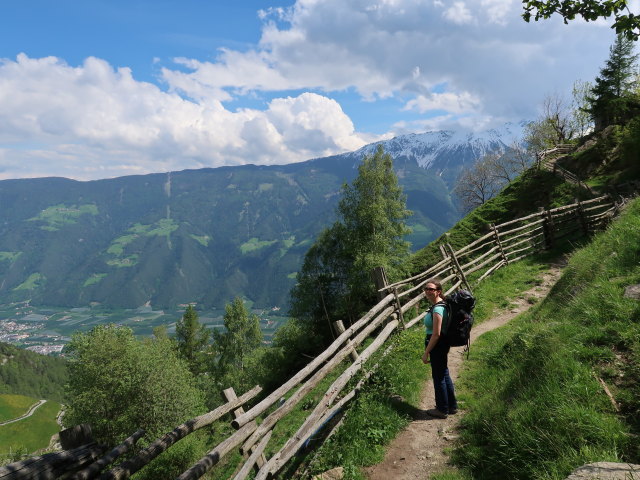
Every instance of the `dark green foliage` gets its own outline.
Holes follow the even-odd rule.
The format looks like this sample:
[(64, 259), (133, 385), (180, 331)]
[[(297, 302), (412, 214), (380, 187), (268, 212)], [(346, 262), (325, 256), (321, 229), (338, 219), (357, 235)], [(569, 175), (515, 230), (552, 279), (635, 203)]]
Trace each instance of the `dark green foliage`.
[(615, 17), (611, 28), (615, 29), (616, 33), (623, 35), (629, 40), (637, 40), (640, 35), (640, 17), (630, 12), (627, 0), (523, 0), (524, 10), (523, 17), (525, 21), (529, 22), (535, 13), (534, 20), (548, 19), (555, 13), (561, 14), (565, 23), (579, 16), (588, 21), (595, 21), (601, 18)]
[(238, 392), (243, 392), (251, 387), (251, 377), (247, 373), (247, 363), (251, 355), (260, 345), (263, 338), (259, 323), (259, 318), (254, 314), (249, 313), (241, 297), (236, 297), (233, 302), (225, 306), (224, 322), (225, 330), (221, 332), (215, 329), (213, 337), (214, 341), (215, 363), (213, 370), (218, 383), (223, 388), (233, 387)]
[(362, 312), (375, 303), (376, 293), (371, 277), (372, 270), (379, 266), (384, 267), (391, 282), (404, 273), (404, 262), (408, 256), (409, 249), (404, 237), (409, 231), (405, 222), (410, 213), (406, 209), (405, 198), (394, 171), (391, 157), (383, 152), (381, 145), (374, 155), (365, 157), (358, 169), (358, 176), (351, 185), (344, 184), (338, 208), (339, 220), (331, 227), (322, 232), (315, 244), (307, 252), (297, 283), (291, 294), (291, 315), (306, 324), (309, 335), (318, 335), (328, 341), (331, 337), (331, 322), (342, 318), (347, 324), (356, 320)]
[(76, 334), (69, 345), (70, 361), (70, 377), (67, 395), (69, 399), (64, 421), (66, 426), (84, 423), (90, 423), (96, 439), (109, 445), (116, 445), (141, 427), (146, 430), (145, 438), (151, 441), (204, 410), (201, 393), (194, 387), (194, 379), (185, 363), (177, 357), (172, 343), (168, 339), (136, 340), (130, 329), (113, 325), (97, 326), (88, 334)]
[(636, 64), (637, 56), (633, 52), (635, 43), (619, 34), (614, 44), (610, 49), (610, 55), (596, 80), (589, 99), (589, 111), (594, 121), (596, 129), (601, 129), (614, 124), (618, 124), (628, 119), (640, 109), (640, 102), (635, 91), (638, 84), (636, 76), (637, 72)]
[(67, 362), (63, 359), (39, 354), (12, 346), (4, 343), (0, 343), (0, 393), (15, 394), (54, 400), (60, 402), (64, 402), (64, 386), (67, 381)]
[[(205, 357), (204, 350), (208, 342), (210, 334), (206, 327), (199, 322), (197, 312), (193, 306), (189, 305), (181, 319), (176, 324), (176, 334), (177, 346), (179, 354), (187, 363), (191, 372), (195, 375), (201, 372), (204, 366)], [(158, 337), (162, 335), (155, 335)]]

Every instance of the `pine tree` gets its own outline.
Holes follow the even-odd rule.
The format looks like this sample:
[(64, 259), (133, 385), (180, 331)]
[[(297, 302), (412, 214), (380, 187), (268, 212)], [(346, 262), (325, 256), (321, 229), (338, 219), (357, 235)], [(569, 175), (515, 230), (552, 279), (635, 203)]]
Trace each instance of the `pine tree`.
[(290, 314), (306, 325), (309, 337), (319, 336), (327, 341), (331, 336), (330, 322), (340, 319), (348, 323), (357, 319), (361, 313), (375, 303), (376, 293), (370, 274), (373, 268), (380, 266), (384, 267), (389, 278), (396, 278), (403, 273), (403, 264), (409, 253), (409, 245), (403, 237), (410, 232), (404, 221), (412, 213), (406, 209), (405, 199), (393, 168), (392, 158), (379, 146), (374, 155), (365, 156), (358, 170), (358, 175), (351, 185), (343, 184), (342, 197), (338, 206), (338, 221), (331, 227), (323, 231), (305, 256), (296, 286), (292, 289)]
[(243, 301), (240, 297), (236, 297), (231, 304), (225, 306), (224, 322), (225, 332), (214, 330), (214, 347), (217, 359), (217, 375), (219, 380), (232, 372), (242, 377), (245, 367), (245, 362), (250, 353), (260, 346), (263, 336), (259, 324), (259, 318), (254, 314), (250, 314), (245, 307)]
[(186, 309), (181, 319), (176, 324), (176, 332), (178, 352), (182, 358), (186, 360), (191, 371), (195, 374), (200, 373), (203, 365), (202, 352), (209, 339), (209, 333), (204, 325), (199, 322), (198, 313), (191, 304)]
[(637, 55), (633, 54), (634, 42), (619, 34), (614, 44), (610, 49), (610, 55), (596, 80), (588, 98), (589, 106), (588, 110), (594, 121), (597, 130), (604, 128), (609, 125), (617, 124), (625, 120), (628, 116), (632, 107), (637, 106), (638, 102), (633, 92), (637, 86), (636, 69)]

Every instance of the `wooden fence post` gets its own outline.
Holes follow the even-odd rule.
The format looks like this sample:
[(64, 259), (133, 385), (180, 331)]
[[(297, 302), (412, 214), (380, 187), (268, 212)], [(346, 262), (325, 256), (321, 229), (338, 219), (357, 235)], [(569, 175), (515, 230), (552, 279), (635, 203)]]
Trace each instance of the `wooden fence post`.
[(546, 248), (549, 249), (553, 248), (554, 244), (553, 223), (550, 212), (543, 207), (540, 207), (539, 212), (543, 214), (543, 221), (542, 225), (543, 229), (543, 234)]
[(588, 224), (586, 220), (583, 207), (579, 199), (575, 199), (575, 203), (577, 203), (577, 210), (576, 210), (580, 224), (582, 230), (585, 235), (589, 234), (589, 229)]
[(397, 313), (400, 323), (398, 324), (403, 326), (402, 327), (404, 330), (406, 327), (403, 316), (402, 308), (402, 304), (401, 303), (398, 295), (397, 288), (393, 288), (393, 292), (395, 299)]
[(494, 234), (495, 240), (499, 249), (500, 254), (502, 259), (506, 266), (509, 263), (503, 248), (501, 241), (500, 241), (498, 229), (496, 228), (495, 223), (490, 223), (490, 227)]
[(377, 293), (377, 298), (379, 302), (381, 300), (389, 293), (380, 289), (382, 289), (389, 285), (384, 267), (380, 266), (374, 268), (371, 273), (372, 278), (374, 282)]
[(449, 243), (446, 243), (446, 247), (448, 251), (450, 257), (459, 276), (461, 281), (464, 283), (468, 291), (472, 292), (471, 287), (467, 280), (466, 276), (459, 263), (456, 257), (453, 249)]
[[(228, 403), (235, 400), (238, 398), (232, 386), (230, 388), (223, 390), (223, 394)], [(254, 466), (254, 469), (257, 473), (261, 467), (266, 463), (266, 458), (262, 452), (256, 459)], [(236, 418), (245, 412), (242, 406), (234, 410), (234, 418)], [(252, 453), (255, 449), (252, 447), (250, 450)]]
[[(345, 332), (345, 328), (342, 320), (338, 320), (334, 322), (334, 326), (339, 334), (338, 336)], [(360, 357), (355, 349), (355, 347), (351, 347), (351, 339), (347, 341), (347, 346), (352, 348), (351, 352), (350, 353), (351, 358), (355, 361)]]

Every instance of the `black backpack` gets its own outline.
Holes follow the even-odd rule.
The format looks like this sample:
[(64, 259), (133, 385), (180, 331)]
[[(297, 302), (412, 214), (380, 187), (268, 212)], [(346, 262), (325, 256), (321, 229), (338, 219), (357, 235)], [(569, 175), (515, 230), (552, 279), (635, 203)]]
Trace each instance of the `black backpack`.
[(444, 299), (446, 300), (435, 305), (444, 305), (447, 309), (448, 315), (448, 319), (443, 329), (442, 337), (450, 347), (466, 346), (468, 351), (470, 344), (470, 333), (474, 320), (472, 312), (474, 308), (476, 300), (470, 292), (466, 290), (458, 290)]

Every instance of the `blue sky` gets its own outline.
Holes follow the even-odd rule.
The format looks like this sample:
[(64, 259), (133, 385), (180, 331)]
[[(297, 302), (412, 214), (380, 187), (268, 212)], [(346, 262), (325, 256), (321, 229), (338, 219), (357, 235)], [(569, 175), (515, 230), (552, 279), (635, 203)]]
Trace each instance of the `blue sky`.
[(559, 18), (528, 24), (522, 20), (519, 0), (249, 0), (99, 0), (0, 0), (0, 179), (46, 176), (61, 176), (83, 180), (184, 169), (246, 164), (283, 164), (353, 150), (365, 144), (399, 134), (444, 129), (481, 131), (511, 122), (535, 118), (545, 94), (564, 95), (569, 103), (572, 84), (577, 80), (594, 80), (615, 36), (605, 21), (564, 25)]

